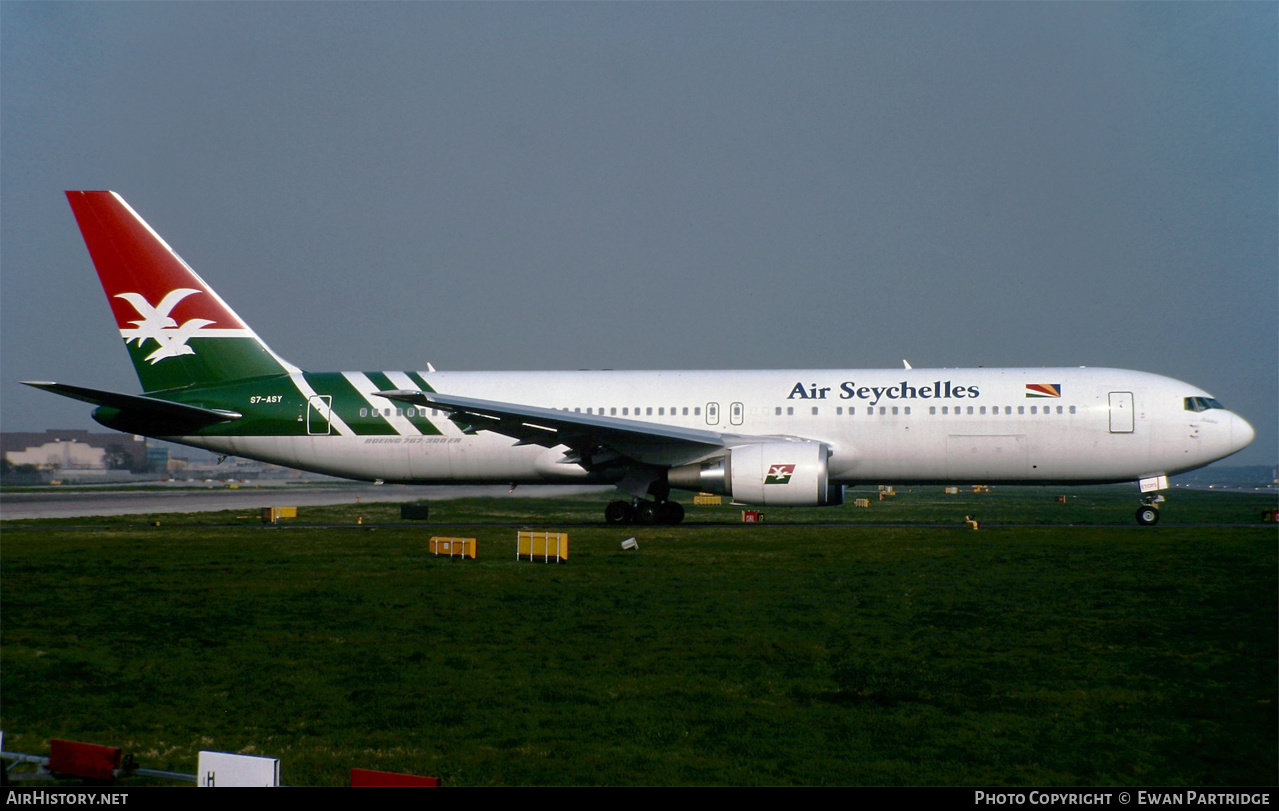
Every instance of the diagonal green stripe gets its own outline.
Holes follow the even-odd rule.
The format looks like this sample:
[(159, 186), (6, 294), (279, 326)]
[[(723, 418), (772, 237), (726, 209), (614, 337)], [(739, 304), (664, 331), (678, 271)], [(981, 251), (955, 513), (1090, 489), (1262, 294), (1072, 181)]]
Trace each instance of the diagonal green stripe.
[[(332, 409), (357, 435), (382, 436), (386, 435), (395, 436), (397, 432), (383, 417), (370, 414), (371, 407), (368, 402), (341, 373), (309, 373), (304, 376), (317, 394), (327, 394), (333, 396)], [(366, 416), (360, 417), (360, 408), (365, 409)]]
[(405, 374), (418, 385), (421, 391), (426, 392), (435, 392), (434, 388), (427, 382), (422, 374), (417, 372), (406, 372)]

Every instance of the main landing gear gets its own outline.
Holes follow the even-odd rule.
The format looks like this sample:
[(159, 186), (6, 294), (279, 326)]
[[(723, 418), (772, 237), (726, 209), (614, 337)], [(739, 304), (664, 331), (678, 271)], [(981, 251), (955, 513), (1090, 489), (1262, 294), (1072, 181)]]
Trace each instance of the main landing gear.
[(679, 503), (671, 501), (654, 501), (634, 499), (630, 502), (617, 500), (609, 503), (605, 510), (605, 519), (608, 524), (617, 525), (636, 523), (644, 525), (665, 524), (674, 525), (682, 522), (685, 512), (683, 507)]
[(1162, 495), (1146, 496), (1142, 500), (1142, 506), (1136, 511), (1136, 519), (1139, 524), (1145, 526), (1154, 526), (1159, 520), (1160, 516), (1159, 505), (1165, 501)]

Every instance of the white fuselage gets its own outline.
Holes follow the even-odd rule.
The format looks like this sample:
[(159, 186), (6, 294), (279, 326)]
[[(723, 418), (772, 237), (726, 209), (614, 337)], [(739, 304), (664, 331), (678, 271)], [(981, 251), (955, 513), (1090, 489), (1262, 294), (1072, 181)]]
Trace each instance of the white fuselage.
[[(1188, 410), (1185, 398), (1209, 397), (1202, 389), (1167, 377), (1128, 370), (1081, 368), (718, 371), (440, 372), (415, 373), (439, 393), (550, 408), (652, 424), (700, 429), (743, 438), (773, 436), (821, 442), (830, 448), (829, 471), (831, 483), (1023, 482), (1032, 483), (1078, 483), (1130, 481), (1195, 469), (1244, 448), (1255, 434), (1246, 421), (1226, 409)], [(505, 482), (538, 483), (609, 481), (565, 459), (564, 449), (521, 444), (495, 432), (463, 433), (441, 412), (428, 412), (438, 435), (422, 431), (361, 372), (344, 375), (366, 401), (359, 411), (334, 407), (321, 433), (305, 436), (172, 437), (176, 441), (221, 452), (350, 478), (411, 483)], [(382, 421), (394, 431), (371, 437), (359, 429), (368, 420)]]

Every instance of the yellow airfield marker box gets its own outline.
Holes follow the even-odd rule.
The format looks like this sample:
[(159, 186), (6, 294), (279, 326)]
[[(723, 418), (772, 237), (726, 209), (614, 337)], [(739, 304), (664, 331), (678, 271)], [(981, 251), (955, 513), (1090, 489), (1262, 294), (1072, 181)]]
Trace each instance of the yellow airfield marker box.
[(522, 559), (564, 562), (568, 559), (569, 537), (567, 533), (535, 531), (519, 531), (517, 539), (517, 560)]
[(477, 538), (432, 536), (429, 541), (431, 551), (437, 555), (445, 554), (451, 557), (457, 556), (477, 559)]
[(297, 507), (266, 507), (262, 509), (262, 522), (273, 524), (282, 518), (297, 518)]

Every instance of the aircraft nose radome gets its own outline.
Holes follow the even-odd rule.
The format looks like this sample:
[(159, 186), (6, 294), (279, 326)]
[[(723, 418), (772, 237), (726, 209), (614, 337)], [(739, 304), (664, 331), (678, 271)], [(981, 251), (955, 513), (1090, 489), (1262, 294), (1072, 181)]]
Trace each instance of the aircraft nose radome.
[(1234, 413), (1231, 434), (1232, 448), (1232, 452), (1236, 452), (1245, 448), (1253, 441), (1256, 435), (1255, 430), (1246, 420)]

